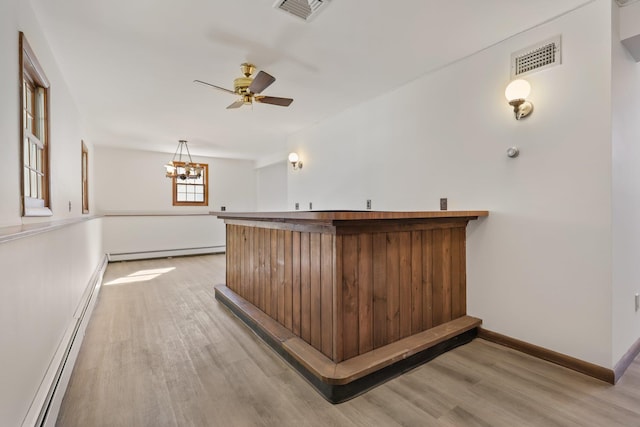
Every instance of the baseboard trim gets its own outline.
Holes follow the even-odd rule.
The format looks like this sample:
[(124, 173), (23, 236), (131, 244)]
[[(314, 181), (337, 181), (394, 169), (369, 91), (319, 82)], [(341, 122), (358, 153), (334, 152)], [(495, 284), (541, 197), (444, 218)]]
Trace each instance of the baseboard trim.
[(615, 376), (614, 381), (617, 382), (623, 375), (631, 364), (640, 353), (640, 339), (638, 339), (616, 364), (614, 368), (614, 374)]
[(109, 262), (119, 261), (138, 260), (169, 257), (176, 256), (201, 255), (207, 254), (224, 253), (227, 246), (221, 245), (219, 246), (174, 249), (161, 250), (145, 251), (129, 252), (113, 253), (108, 253), (108, 258)]
[(84, 332), (89, 320), (99, 292), (105, 270), (108, 263), (106, 253), (94, 271), (89, 281), (65, 335), (61, 341), (30, 407), (29, 411), (22, 424), (23, 427), (42, 427), (55, 426), (58, 413), (84, 336)]
[[(616, 373), (612, 370), (560, 353), (522, 341), (480, 327), (478, 331), (478, 337), (522, 352), (541, 359), (548, 361), (584, 374), (611, 384), (615, 384), (616, 380)], [(640, 352), (640, 344), (638, 349)]]

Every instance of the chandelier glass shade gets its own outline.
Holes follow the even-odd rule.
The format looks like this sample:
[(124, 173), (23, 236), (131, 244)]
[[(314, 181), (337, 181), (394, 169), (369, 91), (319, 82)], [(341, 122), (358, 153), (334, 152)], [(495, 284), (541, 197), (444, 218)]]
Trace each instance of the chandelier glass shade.
[[(171, 178), (177, 178), (183, 180), (200, 178), (202, 175), (203, 167), (196, 163), (192, 160), (186, 140), (179, 140), (178, 146), (172, 160), (163, 166), (166, 168), (166, 177)], [(187, 152), (183, 160), (183, 151)]]

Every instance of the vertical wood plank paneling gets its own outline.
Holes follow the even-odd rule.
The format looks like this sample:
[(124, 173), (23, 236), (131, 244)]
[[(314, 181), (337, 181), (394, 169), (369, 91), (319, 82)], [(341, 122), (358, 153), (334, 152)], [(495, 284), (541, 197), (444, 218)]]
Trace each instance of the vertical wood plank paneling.
[(254, 227), (249, 227), (249, 252), (248, 271), (247, 275), (249, 279), (249, 286), (251, 289), (251, 300), (250, 300), (253, 305), (257, 306), (258, 299), (257, 296), (259, 285), (255, 280), (255, 263), (257, 262), (257, 258), (254, 256), (255, 252), (256, 235), (259, 231)]
[(260, 229), (256, 228), (253, 232), (253, 284), (254, 282), (253, 291), (253, 297), (255, 307), (260, 307), (260, 295), (262, 287), (262, 283), (260, 281)]
[(295, 231), (226, 224), (227, 261), (227, 286), (333, 360), (339, 362), (457, 318), (466, 314), (466, 256), (465, 227), (456, 226), (429, 230), (391, 231), (384, 233), (340, 234)]
[(300, 328), (301, 294), (301, 242), (300, 238), (301, 234), (300, 232), (293, 232), (292, 235), (292, 332), (298, 336), (301, 336)]
[(285, 255), (284, 230), (277, 230), (277, 262), (276, 266), (277, 274), (278, 299), (277, 308), (277, 319), (280, 324), (284, 325), (285, 319), (285, 278), (284, 259)]
[(387, 336), (385, 344), (399, 340), (400, 334), (399, 309), (400, 289), (400, 268), (399, 245), (399, 238), (398, 233), (387, 233), (387, 269), (386, 273), (387, 287)]
[(235, 269), (236, 283), (237, 288), (240, 295), (244, 295), (243, 271), (242, 264), (244, 257), (243, 249), (244, 229), (240, 226), (236, 226), (236, 234), (235, 232), (236, 240), (236, 265)]
[(263, 311), (265, 311), (265, 284), (264, 280), (265, 278), (264, 269), (265, 267), (264, 244), (265, 229), (261, 228), (258, 228), (257, 241), (256, 243), (258, 256), (257, 280), (258, 294), (258, 302), (257, 306)]
[(465, 228), (462, 232), (462, 244), (460, 247), (460, 255), (462, 267), (461, 269), (462, 281), (462, 290), (460, 293), (460, 304), (462, 308), (462, 313), (467, 315), (467, 231)]
[(235, 234), (236, 240), (235, 244), (236, 248), (235, 277), (236, 275), (236, 286), (238, 290), (238, 293), (242, 295), (244, 292), (244, 285), (242, 279), (242, 270), (243, 252), (242, 248), (244, 235), (243, 232), (243, 227), (239, 226), (236, 226), (236, 232)]
[(367, 352), (373, 349), (373, 291), (374, 287), (373, 272), (373, 239), (371, 234), (358, 234), (358, 287), (358, 316), (359, 354)]
[(226, 249), (227, 253), (227, 286), (229, 287), (237, 293), (236, 281), (234, 267), (235, 269), (235, 258), (236, 250), (234, 242), (235, 236), (235, 231), (233, 225), (227, 225), (228, 241), (228, 245)]
[(233, 288), (235, 292), (240, 293), (240, 289), (238, 285), (240, 283), (240, 279), (238, 276), (238, 270), (240, 267), (238, 256), (238, 227), (234, 225), (231, 235), (231, 244), (233, 247), (233, 253), (231, 259), (232, 266), (231, 268), (232, 274)]
[(344, 358), (347, 359), (355, 356), (359, 354), (359, 327), (358, 290), (359, 285), (358, 280), (358, 235), (354, 234), (352, 235), (346, 235), (342, 237), (342, 257), (343, 261), (342, 276), (342, 302), (343, 346)]
[(300, 308), (301, 316), (300, 326), (301, 332), (301, 338), (310, 344), (311, 340), (311, 283), (310, 240), (310, 233), (306, 232), (301, 232), (301, 273), (300, 277), (301, 287), (301, 310)]
[(272, 256), (271, 249), (271, 230), (265, 229), (264, 239), (263, 243), (264, 253), (264, 270), (263, 274), (264, 278), (264, 289), (265, 301), (264, 312), (273, 317), (272, 310), (272, 299), (273, 297), (271, 285), (271, 260)]
[(399, 283), (400, 287), (399, 291), (399, 311), (400, 333), (399, 338), (403, 338), (411, 335), (412, 305), (412, 284), (411, 273), (412, 275), (411, 264), (412, 259), (411, 252), (411, 232), (399, 232), (399, 251), (400, 273)]
[(321, 349), (322, 353), (329, 357), (333, 357), (333, 253), (333, 235), (327, 233), (323, 233), (320, 238), (321, 242), (320, 248), (321, 266), (320, 276), (321, 328)]
[(238, 282), (240, 293), (244, 298), (246, 295), (246, 281), (244, 265), (245, 257), (245, 250), (244, 252), (245, 244), (246, 232), (245, 227), (239, 227), (239, 253), (238, 270), (239, 278)]
[(284, 325), (288, 330), (292, 331), (292, 314), (293, 310), (292, 303), (292, 232), (289, 230), (285, 230), (284, 234), (284, 302), (285, 306), (284, 311)]
[(387, 303), (386, 268), (387, 264), (386, 259), (387, 242), (385, 233), (375, 233), (373, 236), (373, 323), (373, 347), (376, 348), (386, 344), (387, 336)]
[(322, 340), (321, 333), (321, 283), (320, 279), (321, 263), (321, 244), (320, 233), (312, 232), (310, 236), (310, 313), (311, 345), (321, 351)]
[(460, 302), (462, 287), (460, 270), (464, 268), (461, 264), (460, 251), (461, 239), (461, 235), (460, 231), (465, 231), (461, 228), (455, 228), (451, 230), (451, 318), (454, 319), (458, 318), (463, 315), (460, 309)]
[(433, 274), (433, 230), (422, 231), (422, 270), (423, 292), (423, 331), (434, 326), (433, 321), (433, 283), (434, 279)]
[(250, 299), (250, 285), (247, 268), (248, 264), (248, 260), (249, 256), (248, 253), (249, 227), (241, 227), (242, 231), (242, 241), (241, 239), (242, 247), (241, 249), (242, 253), (241, 269), (243, 297), (248, 300)]
[(444, 238), (442, 229), (436, 229), (432, 231), (433, 239), (433, 249), (432, 253), (433, 277), (432, 300), (433, 310), (433, 326), (437, 326), (443, 323), (443, 300), (444, 296), (443, 283), (444, 277), (442, 265), (443, 263), (443, 252), (442, 250)]
[(460, 240), (459, 251), (458, 255), (460, 260), (460, 297), (458, 303), (459, 307), (459, 311), (462, 315), (466, 315), (466, 306), (467, 302), (466, 293), (466, 233), (466, 227), (460, 229)]
[(417, 333), (423, 330), (423, 295), (422, 256), (422, 231), (411, 231), (411, 292), (412, 296), (411, 317), (411, 330), (412, 334)]
[(344, 360), (344, 341), (343, 334), (344, 328), (342, 316), (343, 310), (342, 282), (343, 272), (343, 235), (333, 235), (333, 283), (332, 287), (333, 309), (333, 316), (332, 357), (332, 361), (339, 362)]
[(279, 289), (277, 265), (278, 265), (278, 230), (272, 229), (270, 232), (270, 269), (271, 273), (270, 275), (271, 303), (271, 316), (276, 320), (278, 316), (278, 293)]
[(451, 302), (452, 290), (451, 258), (452, 233), (450, 228), (448, 228), (443, 230), (442, 254), (442, 287), (443, 291), (442, 296), (442, 323), (449, 322), (452, 318), (452, 306)]
[(225, 278), (226, 282), (226, 286), (233, 290), (234, 290), (234, 282), (232, 276), (232, 262), (231, 262), (233, 250), (232, 239), (232, 229), (233, 225), (226, 224), (225, 228), (226, 258), (225, 256), (226, 265)]

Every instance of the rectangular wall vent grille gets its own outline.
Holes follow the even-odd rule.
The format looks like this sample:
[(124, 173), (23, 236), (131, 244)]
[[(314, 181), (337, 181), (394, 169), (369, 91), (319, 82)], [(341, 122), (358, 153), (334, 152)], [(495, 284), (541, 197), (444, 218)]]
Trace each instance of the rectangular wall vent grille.
[(617, 4), (620, 6), (625, 6), (629, 5), (638, 1), (639, 0), (616, 0)]
[(561, 64), (561, 38), (559, 36), (554, 38), (521, 50), (512, 54), (511, 59), (511, 77), (520, 76)]
[(317, 13), (330, 1), (328, 0), (277, 0), (273, 7), (284, 11), (306, 21), (309, 21), (314, 18)]

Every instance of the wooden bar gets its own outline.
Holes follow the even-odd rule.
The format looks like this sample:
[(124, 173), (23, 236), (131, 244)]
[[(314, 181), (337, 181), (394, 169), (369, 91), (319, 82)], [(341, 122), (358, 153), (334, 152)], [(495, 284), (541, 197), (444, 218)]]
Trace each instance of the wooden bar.
[(343, 358), (346, 359), (353, 357), (359, 354), (358, 308), (358, 285), (357, 281), (358, 273), (358, 264), (357, 260), (358, 254), (358, 235), (342, 236), (342, 247), (344, 264), (342, 274), (342, 313), (343, 335)]
[(321, 309), (321, 246), (320, 233), (314, 232), (310, 234), (310, 335), (310, 342), (313, 347), (321, 351), (322, 338)]
[(358, 242), (358, 268), (357, 272), (358, 276), (358, 337), (359, 341), (358, 354), (362, 354), (367, 352), (373, 350), (373, 260), (370, 255), (372, 252), (372, 236), (369, 234), (357, 234)]
[(301, 299), (301, 270), (300, 266), (301, 262), (300, 255), (301, 255), (300, 248), (300, 233), (292, 233), (292, 331), (296, 336), (301, 336), (300, 327), (300, 321), (301, 311), (300, 307)]
[(310, 268), (310, 246), (309, 241), (311, 233), (301, 232), (301, 249), (300, 266), (301, 274), (300, 278), (301, 286), (301, 301), (300, 305), (301, 309), (300, 336), (305, 342), (310, 343), (311, 331), (311, 313)]
[(320, 270), (320, 299), (321, 349), (322, 353), (329, 357), (333, 357), (333, 324), (334, 318), (333, 311), (334, 309), (333, 304), (334, 298), (333, 291), (334, 285), (333, 266), (333, 255), (334, 251), (333, 242), (333, 236), (330, 234), (322, 234), (320, 241), (321, 245)]
[(489, 214), (484, 211), (391, 212), (330, 211), (324, 212), (240, 213), (223, 212), (212, 213), (225, 220), (227, 228), (227, 288), (270, 318), (323, 356), (336, 363), (356, 358), (465, 316), (466, 312), (466, 226), (469, 221)]

